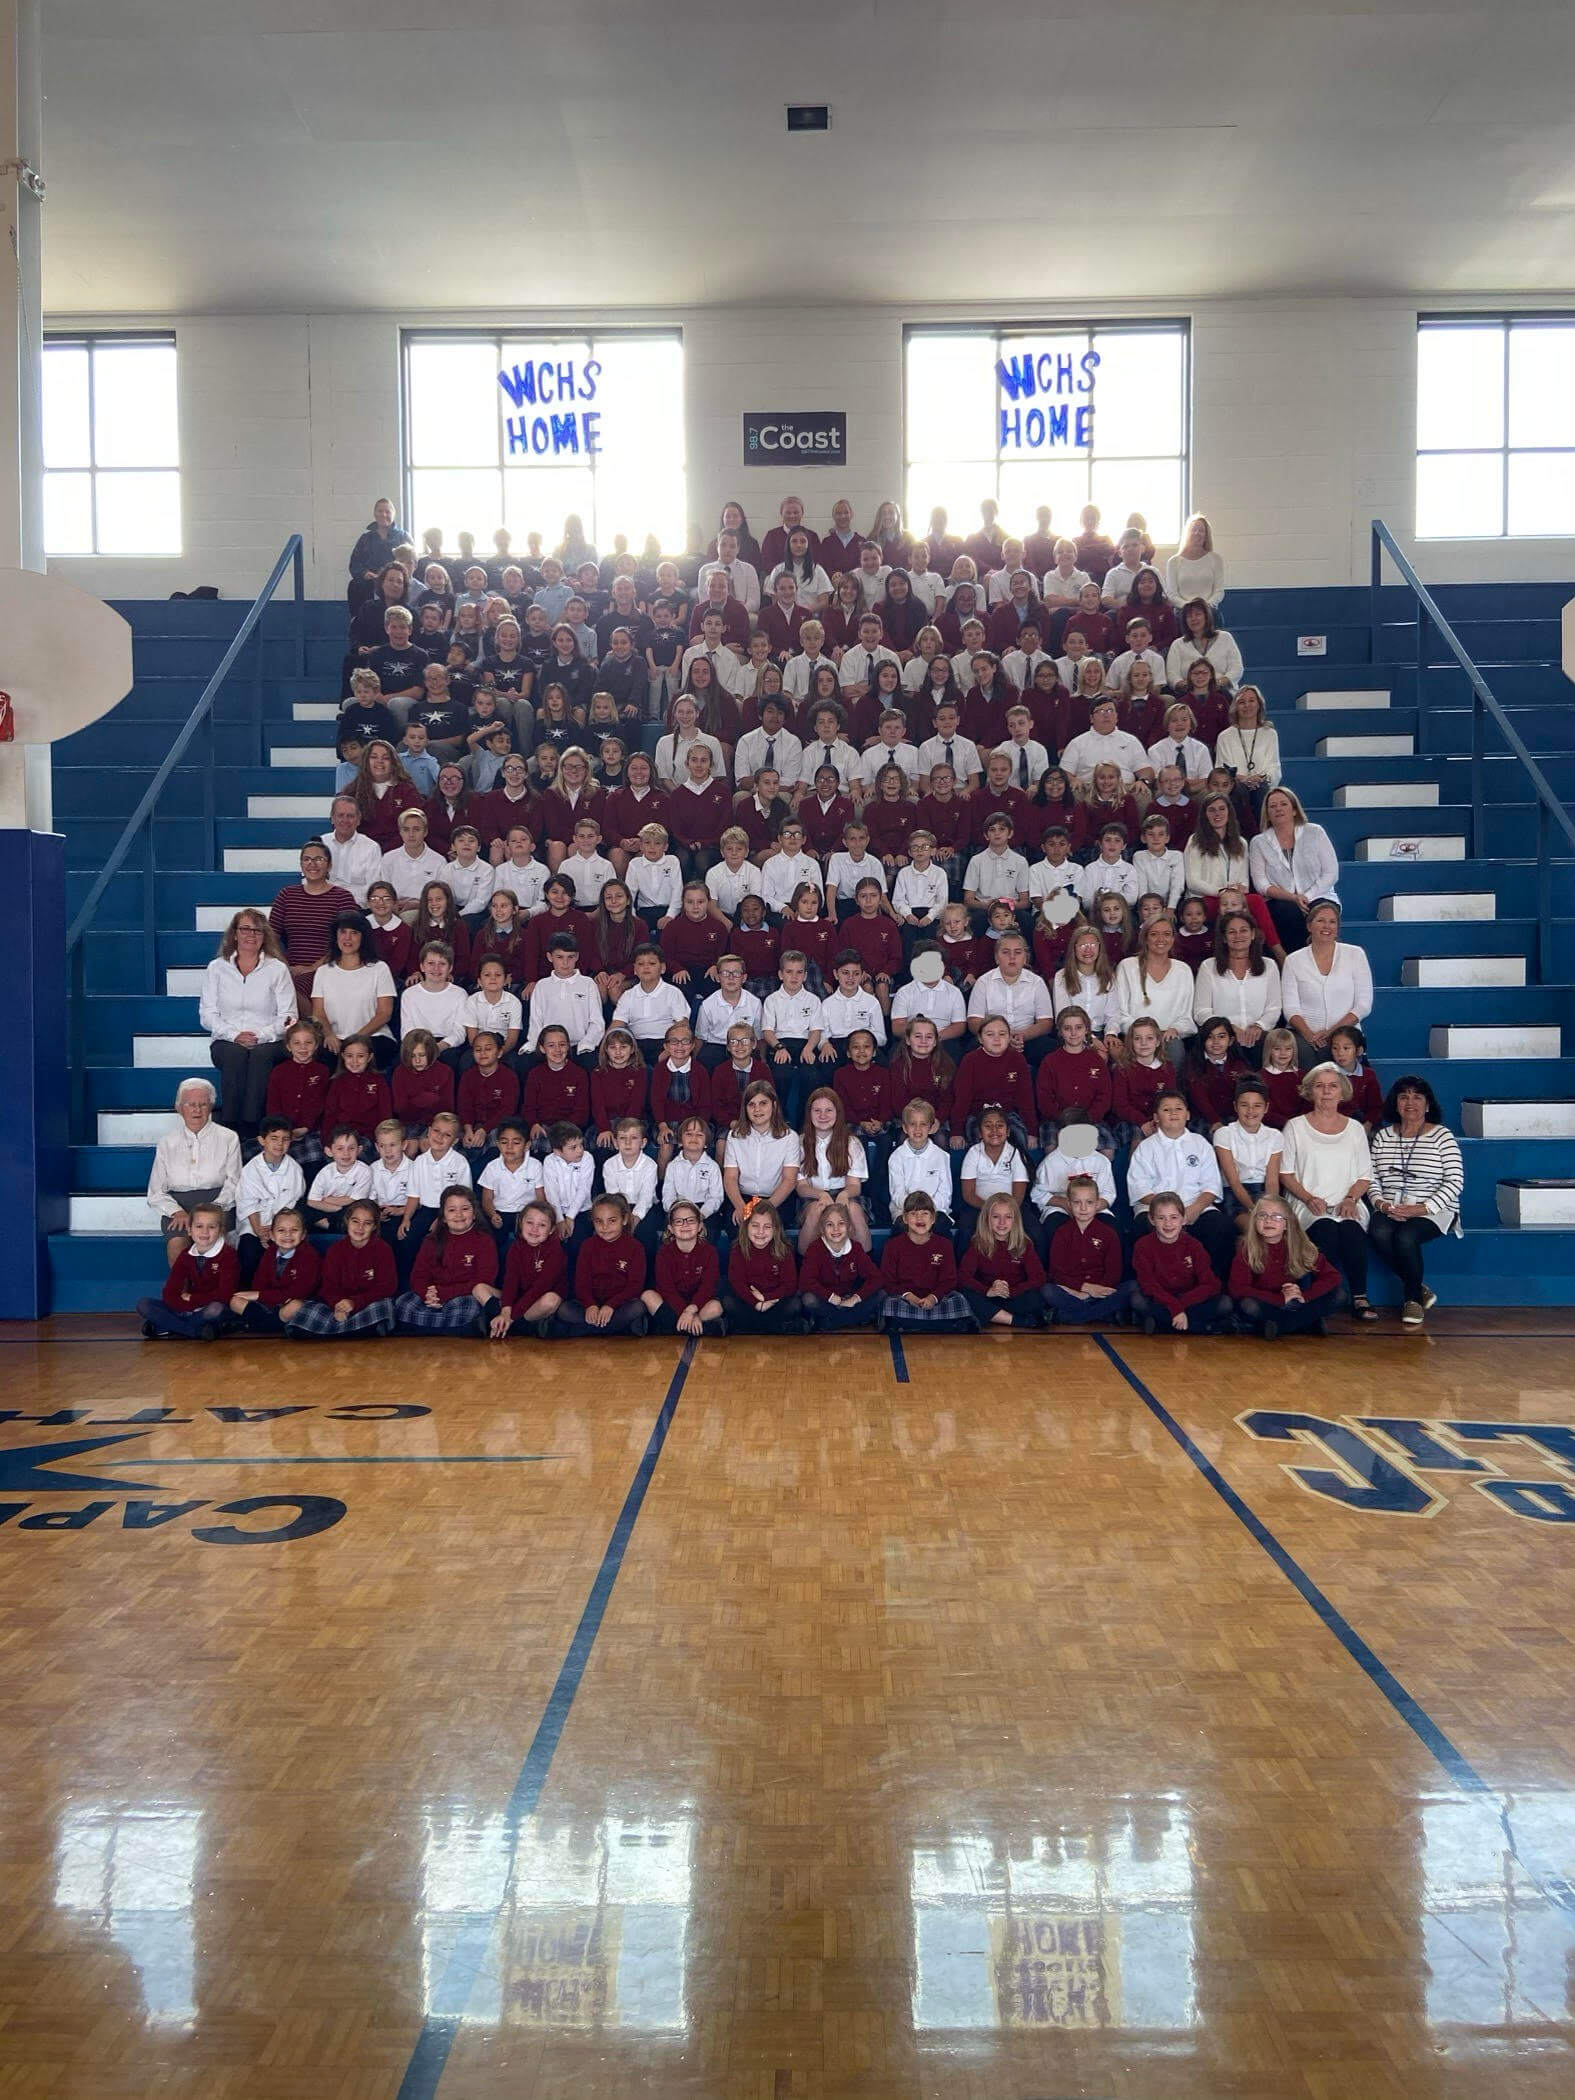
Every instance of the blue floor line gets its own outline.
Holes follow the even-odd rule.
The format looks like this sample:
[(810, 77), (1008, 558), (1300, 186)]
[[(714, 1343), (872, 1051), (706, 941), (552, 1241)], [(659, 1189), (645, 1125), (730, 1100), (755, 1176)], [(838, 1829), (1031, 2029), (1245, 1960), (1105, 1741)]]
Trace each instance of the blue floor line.
[(894, 1373), (897, 1382), (905, 1384), (910, 1382), (907, 1362), (904, 1347), (900, 1333), (894, 1329), (888, 1329), (888, 1338)]
[(1279, 1570), (1284, 1575), (1461, 1791), (1478, 1797), (1493, 1808), (1510, 1853), (1550, 1902), (1575, 1919), (1575, 1884), (1567, 1877), (1533, 1865), (1513, 1830), (1507, 1804), (1433, 1718), (1400, 1681), (1233, 1487), (1174, 1417), (1127, 1364), (1107, 1336), (1100, 1334), (1094, 1338), (1122, 1377)]
[(437, 1465), (502, 1464), (559, 1462), (559, 1454), (509, 1454), (505, 1455), (437, 1455), (287, 1456), (225, 1457), (201, 1456), (102, 1462), (106, 1466), (141, 1466), (164, 1468), (179, 1466), (202, 1466), (225, 1467), (261, 1465)]
[[(698, 1343), (693, 1337), (685, 1345), (607, 1545), (583, 1611), (505, 1809), (511, 1847), (516, 1846), (521, 1823), (536, 1809), (618, 1577), (627, 1547), (670, 1428)], [(515, 1868), (512, 1848), (509, 1869), (495, 1909), (467, 1920), (433, 1992), (432, 2002), (398, 2089), (397, 2100), (432, 2100), (444, 2071), (476, 1979), (485, 1961), (499, 1916), (509, 1900)]]

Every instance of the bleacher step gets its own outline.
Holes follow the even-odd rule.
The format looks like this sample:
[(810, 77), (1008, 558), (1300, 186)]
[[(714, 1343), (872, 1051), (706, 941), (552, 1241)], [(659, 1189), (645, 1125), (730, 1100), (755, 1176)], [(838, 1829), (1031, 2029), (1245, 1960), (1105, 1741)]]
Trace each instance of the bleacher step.
[(1441, 1059), (1558, 1059), (1562, 1056), (1561, 1031), (1559, 1024), (1536, 1024), (1494, 1023), (1490, 1024), (1449, 1024), (1431, 1027), (1429, 1038), (1429, 1056)]
[(1311, 712), (1336, 712), (1357, 709), (1387, 709), (1391, 704), (1391, 692), (1384, 690), (1333, 689), (1322, 691), (1305, 691), (1296, 699), (1297, 710)]
[(1332, 736), (1318, 739), (1314, 754), (1321, 759), (1348, 759), (1390, 757), (1411, 757), (1415, 755), (1415, 742), (1413, 734), (1383, 734)]
[(1341, 786), (1334, 791), (1333, 806), (1338, 809), (1432, 808), (1440, 805), (1440, 785), (1436, 782), (1362, 783)]
[(223, 852), (223, 869), (229, 873), (296, 873), (299, 869), (299, 849), (277, 846), (273, 847), (224, 847)]
[(122, 1147), (156, 1145), (160, 1138), (178, 1127), (179, 1119), (173, 1111), (100, 1111), (97, 1117), (97, 1141), (100, 1145)]
[(1424, 835), (1407, 837), (1398, 835), (1377, 836), (1358, 840), (1354, 857), (1360, 862), (1387, 861), (1464, 861), (1467, 856), (1467, 842), (1463, 836)]
[(307, 746), (293, 745), (274, 745), (269, 750), (268, 757), (270, 766), (280, 769), (319, 768), (332, 763), (332, 745)]
[(1461, 1134), (1475, 1139), (1527, 1139), (1548, 1140), (1575, 1139), (1575, 1100), (1540, 1099), (1524, 1101), (1485, 1099), (1468, 1099), (1461, 1101)]
[(337, 717), (339, 710), (339, 702), (297, 701), (292, 706), (292, 719), (299, 723), (332, 723)]
[(257, 794), (248, 796), (246, 813), (248, 820), (299, 819), (308, 824), (318, 821), (325, 822), (330, 798), (325, 795), (300, 796)]
[(167, 1035), (137, 1035), (133, 1037), (133, 1067), (140, 1069), (177, 1069), (189, 1066), (199, 1072), (211, 1070), (210, 1039), (206, 1034), (171, 1034)]
[(1499, 1181), (1497, 1185), (1497, 1207), (1501, 1224), (1511, 1228), (1575, 1226), (1575, 1179), (1513, 1179)]
[(170, 966), (165, 969), (165, 991), (167, 996), (201, 996), (206, 976), (206, 967)]
[(147, 1202), (145, 1191), (132, 1192), (73, 1194), (69, 1200), (70, 1232), (159, 1236), (158, 1218)]
[(1405, 986), (1440, 989), (1504, 987), (1524, 988), (1527, 981), (1527, 962), (1524, 956), (1440, 956), (1408, 958), (1402, 965), (1401, 982)]
[(1380, 922), (1431, 922), (1492, 921), (1496, 916), (1496, 895), (1492, 892), (1418, 892), (1381, 898), (1377, 915)]

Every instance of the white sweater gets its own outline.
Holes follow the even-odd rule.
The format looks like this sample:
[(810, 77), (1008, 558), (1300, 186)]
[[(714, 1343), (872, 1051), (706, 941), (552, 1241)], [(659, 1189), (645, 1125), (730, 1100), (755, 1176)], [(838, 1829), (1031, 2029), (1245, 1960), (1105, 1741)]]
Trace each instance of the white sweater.
[(1125, 1033), (1138, 1018), (1151, 1018), (1162, 1031), (1173, 1030), (1186, 1037), (1196, 1032), (1193, 1011), (1195, 984), (1190, 966), (1173, 958), (1163, 981), (1149, 974), (1146, 993), (1139, 975), (1140, 958), (1131, 955), (1120, 962), (1115, 976), (1121, 1033)]
[(1215, 744), (1215, 763), (1241, 774), (1262, 774), (1270, 787), (1278, 784), (1282, 776), (1278, 731), (1268, 723), (1244, 730), (1233, 723), (1221, 731)]
[(1238, 686), (1244, 675), (1244, 665), (1240, 649), (1233, 636), (1225, 630), (1218, 630), (1213, 638), (1202, 648), (1189, 636), (1180, 638), (1171, 644), (1166, 657), (1167, 683), (1178, 692), (1185, 691), (1189, 666), (1197, 659), (1206, 658), (1211, 664), (1220, 684), (1230, 687)]
[(1267, 894), (1272, 885), (1311, 898), (1339, 902), (1336, 886), (1339, 874), (1339, 859), (1326, 830), (1320, 825), (1310, 822), (1296, 828), (1292, 850), (1288, 855), (1272, 831), (1259, 832), (1249, 843), (1248, 856), (1252, 887), (1261, 894)]
[(1223, 969), (1210, 957), (1197, 970), (1193, 1006), (1194, 1016), (1199, 1026), (1216, 1015), (1231, 1022), (1238, 1029), (1247, 1024), (1267, 1031), (1279, 1024), (1282, 1013), (1281, 971), (1272, 958), (1263, 957), (1261, 975), (1248, 974), (1239, 979), (1227, 968)]
[(1167, 597), (1178, 606), (1194, 598), (1202, 598), (1212, 606), (1218, 605), (1224, 595), (1225, 573), (1223, 559), (1216, 550), (1196, 557), (1184, 557), (1178, 552), (1167, 559), (1164, 570), (1164, 583)]
[(1319, 970), (1309, 947), (1288, 956), (1282, 970), (1282, 1003), (1287, 1020), (1299, 1016), (1315, 1034), (1324, 1032), (1347, 1012), (1362, 1020), (1373, 1010), (1374, 992), (1370, 966), (1364, 950), (1354, 943), (1336, 942), (1328, 975)]

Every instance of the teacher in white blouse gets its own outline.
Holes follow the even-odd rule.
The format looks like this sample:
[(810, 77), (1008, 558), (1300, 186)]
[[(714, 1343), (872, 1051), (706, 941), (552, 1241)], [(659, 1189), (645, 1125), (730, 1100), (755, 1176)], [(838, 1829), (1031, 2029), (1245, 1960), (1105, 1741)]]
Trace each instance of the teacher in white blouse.
[(1263, 1033), (1279, 1025), (1282, 1013), (1282, 980), (1276, 961), (1264, 954), (1262, 936), (1247, 911), (1222, 911), (1216, 929), (1214, 954), (1197, 968), (1193, 1010), (1198, 1027), (1215, 1015), (1231, 1022), (1242, 1050), (1256, 1065)]
[(284, 1055), (283, 1037), (298, 1012), (293, 979), (267, 915), (249, 907), (234, 913), (222, 937), (218, 954), (206, 967), (199, 1007), (200, 1026), (210, 1035), (210, 1057), (220, 1074), (222, 1093), (221, 1121), (235, 1131), (243, 1145), (255, 1139), (264, 1111), (271, 1067)]
[[(1154, 916), (1139, 933), (1137, 951), (1119, 963), (1115, 979), (1120, 1033), (1123, 1037), (1138, 1018), (1153, 1020), (1160, 1032), (1162, 1052), (1177, 1064), (1181, 1061), (1187, 1040), (1195, 1031), (1194, 1006), (1195, 984), (1190, 966), (1174, 958), (1175, 925), (1168, 913)], [(1114, 1031), (1109, 1032), (1106, 1040), (1114, 1046)]]
[(1324, 898), (1314, 902), (1306, 917), (1306, 945), (1287, 957), (1281, 971), (1282, 1000), (1287, 1024), (1297, 1038), (1299, 1061), (1304, 1071), (1327, 1059), (1330, 1032), (1339, 1025), (1364, 1021), (1375, 1002), (1369, 961), (1362, 947), (1340, 941), (1341, 914), (1337, 904)]
[(1277, 785), (1265, 798), (1261, 813), (1263, 827), (1248, 844), (1248, 863), (1252, 887), (1265, 898), (1283, 948), (1288, 952), (1301, 948), (1306, 938), (1306, 916), (1315, 899), (1338, 903), (1339, 858), (1325, 828), (1309, 821), (1297, 795), (1287, 787)]
[(1230, 704), (1228, 725), (1220, 732), (1215, 744), (1214, 763), (1233, 772), (1236, 786), (1245, 789), (1255, 798), (1279, 784), (1282, 769), (1278, 733), (1269, 721), (1264, 697), (1257, 685), (1242, 684)]

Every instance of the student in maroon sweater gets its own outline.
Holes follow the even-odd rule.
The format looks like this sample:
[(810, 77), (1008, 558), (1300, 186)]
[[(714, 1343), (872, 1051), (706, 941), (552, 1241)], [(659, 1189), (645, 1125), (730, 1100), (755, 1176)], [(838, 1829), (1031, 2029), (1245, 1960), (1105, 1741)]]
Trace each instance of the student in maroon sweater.
[(676, 1125), (689, 1115), (700, 1115), (710, 1124), (714, 1119), (712, 1075), (696, 1054), (695, 1038), (689, 1022), (677, 1021), (665, 1031), (663, 1051), (650, 1071), (649, 1113), (656, 1127), (659, 1171), (664, 1171), (676, 1146)]
[(1112, 1110), (1119, 1140), (1129, 1148), (1156, 1129), (1155, 1109), (1159, 1093), (1174, 1085), (1174, 1067), (1160, 1053), (1160, 1030), (1150, 1018), (1133, 1021), (1125, 1038), (1125, 1055), (1115, 1067), (1112, 1082)]
[(828, 856), (841, 849), (845, 826), (855, 820), (856, 812), (852, 798), (839, 789), (835, 767), (822, 766), (817, 772), (813, 789), (804, 795), (797, 806), (796, 815), (803, 827), (808, 851), (824, 862)]
[(892, 1118), (899, 1121), (908, 1103), (916, 1099), (926, 1102), (934, 1112), (938, 1142), (952, 1121), (956, 1068), (949, 1054), (942, 1048), (935, 1023), (926, 1016), (915, 1016), (909, 1025), (906, 1037), (894, 1045), (887, 1068)]
[(711, 1091), (711, 1116), (717, 1128), (725, 1130), (742, 1120), (742, 1096), (753, 1085), (762, 1081), (775, 1090), (770, 1067), (759, 1053), (757, 1031), (748, 1023), (735, 1023), (727, 1031), (726, 1056), (722, 1062), (709, 1068)]
[(1060, 1045), (1040, 1062), (1035, 1079), (1035, 1095), (1040, 1121), (1040, 1142), (1048, 1149), (1063, 1124), (1092, 1124), (1101, 1131), (1101, 1149), (1114, 1150), (1114, 1141), (1107, 1127), (1114, 1097), (1109, 1057), (1093, 1042), (1088, 1014), (1081, 1006), (1064, 1006), (1056, 1022)]
[(379, 1214), (376, 1204), (365, 1200), (350, 1204), (343, 1214), (345, 1234), (333, 1242), (324, 1258), (316, 1290), (287, 1320), (288, 1333), (295, 1339), (332, 1339), (391, 1334), (394, 1322), (393, 1301), (398, 1288), (395, 1255), (379, 1233)]
[(331, 1075), (318, 1056), (321, 1037), (314, 1021), (302, 1020), (292, 1024), (285, 1034), (286, 1059), (272, 1067), (266, 1097), (266, 1116), (287, 1118), (292, 1128), (291, 1154), (302, 1167), (320, 1165), (323, 1155), (319, 1132)]
[(1280, 1027), (1266, 1032), (1262, 1040), (1263, 1062), (1259, 1075), (1268, 1093), (1269, 1108), (1265, 1119), (1271, 1129), (1282, 1130), (1292, 1118), (1304, 1113), (1296, 1036), (1288, 1028)]
[(1323, 1331), (1325, 1316), (1337, 1308), (1343, 1288), (1339, 1272), (1309, 1240), (1286, 1203), (1278, 1197), (1260, 1196), (1249, 1215), (1245, 1236), (1233, 1260), (1227, 1287), (1238, 1320), (1270, 1341), (1282, 1334)]
[(225, 1240), (225, 1213), (217, 1205), (197, 1204), (190, 1211), (190, 1242), (168, 1271), (160, 1297), (139, 1299), (137, 1306), (143, 1338), (217, 1339), (230, 1320), (230, 1304), (240, 1287), (239, 1259)]
[[(594, 1128), (596, 1149), (609, 1154), (614, 1148), (613, 1129), (620, 1119), (632, 1116), (648, 1121), (649, 1071), (630, 1031), (620, 1025), (607, 1030), (598, 1049), (596, 1069), (589, 1076), (590, 1120)], [(581, 1120), (571, 1110), (542, 1120)]]
[(375, 1127), (392, 1114), (392, 1098), (388, 1084), (375, 1069), (371, 1045), (362, 1037), (350, 1037), (342, 1043), (338, 1068), (327, 1090), (319, 1129), (325, 1145), (332, 1130), (345, 1124), (355, 1129), (362, 1142), (363, 1156), (370, 1159)]
[(820, 1236), (803, 1256), (800, 1271), (802, 1310), (812, 1332), (832, 1332), (871, 1326), (879, 1319), (883, 1288), (881, 1275), (869, 1254), (851, 1236), (851, 1216), (844, 1205), (834, 1201), (820, 1214)]
[(444, 1192), (439, 1218), (423, 1240), (412, 1270), (410, 1289), (395, 1300), (396, 1324), (403, 1330), (423, 1333), (480, 1336), (487, 1333), (499, 1295), (495, 1286), (498, 1272), (497, 1246), (492, 1234), (479, 1219), (471, 1189), (452, 1186)]
[(750, 894), (741, 900), (737, 919), (729, 946), (745, 964), (746, 981), (751, 991), (762, 998), (777, 988), (779, 961), (782, 943), (780, 927), (768, 923), (764, 899)]
[(756, 1201), (729, 1255), (726, 1290), (722, 1302), (729, 1333), (748, 1335), (800, 1335), (809, 1331), (797, 1294), (797, 1267), (777, 1210), (769, 1201)]
[(421, 1147), (421, 1141), (435, 1114), (456, 1111), (454, 1068), (442, 1061), (435, 1036), (429, 1031), (416, 1028), (402, 1037), (400, 1061), (393, 1070), (391, 1086), (394, 1115), (406, 1126), (406, 1154), (412, 1158)]
[(882, 1322), (888, 1327), (919, 1326), (938, 1332), (974, 1333), (978, 1324), (957, 1284), (957, 1270), (951, 1241), (935, 1232), (936, 1212), (933, 1199), (923, 1190), (914, 1190), (902, 1205), (902, 1232), (892, 1232), (881, 1257), (880, 1269), (883, 1281)]
[(714, 968), (720, 956), (729, 951), (732, 927), (712, 914), (710, 895), (703, 881), (691, 881), (684, 884), (680, 913), (661, 927), (658, 940), (669, 981), (681, 988), (692, 999), (703, 995), (715, 985)]
[(1342, 1114), (1360, 1119), (1371, 1138), (1383, 1116), (1383, 1092), (1376, 1074), (1366, 1062), (1366, 1037), (1357, 1024), (1340, 1024), (1330, 1030), (1328, 1041), (1328, 1053), (1331, 1060), (1351, 1083), (1351, 1097), (1340, 1104)]
[(707, 744), (693, 743), (685, 756), (685, 776), (669, 792), (667, 824), (671, 841), (688, 879), (701, 878), (720, 857), (721, 832), (731, 824), (733, 816), (732, 793), (725, 778), (713, 777), (711, 751)]
[(647, 1277), (647, 1254), (632, 1232), (632, 1215), (627, 1200), (620, 1194), (605, 1193), (596, 1198), (591, 1211), (592, 1233), (581, 1246), (574, 1267), (574, 1294), (560, 1306), (551, 1331), (558, 1336), (596, 1334), (643, 1337), (648, 1327), (648, 1317), (642, 1297)]
[(496, 887), (489, 901), (487, 919), (476, 931), (471, 944), (471, 964), (478, 972), (482, 963), (490, 958), (503, 962), (507, 984), (515, 987), (525, 980), (529, 951), (529, 918), (520, 908), (513, 892), (508, 886), (509, 870), (499, 867), (494, 874)]
[(530, 1326), (543, 1339), (570, 1291), (567, 1256), (551, 1206), (538, 1197), (526, 1203), (519, 1213), (515, 1238), (511, 1241), (505, 1266), (501, 1298), (488, 1330), (491, 1338), (501, 1339), (516, 1327)]
[(1204, 1021), (1189, 1044), (1181, 1076), (1196, 1127), (1210, 1135), (1221, 1124), (1235, 1120), (1235, 1084), (1249, 1069), (1237, 1052), (1234, 1029), (1226, 1019), (1216, 1016)]
[(721, 1300), (720, 1258), (706, 1235), (704, 1220), (697, 1205), (683, 1197), (672, 1204), (667, 1217), (667, 1228), (655, 1255), (653, 1287), (645, 1289), (642, 1298), (652, 1333), (719, 1336), (727, 1332)]
[(1043, 1295), (1048, 1318), (1063, 1324), (1118, 1323), (1126, 1319), (1131, 1292), (1125, 1276), (1122, 1243), (1115, 1227), (1101, 1214), (1098, 1188), (1091, 1176), (1075, 1175), (1067, 1185), (1068, 1218), (1054, 1231), (1048, 1247), (1048, 1276)]
[(930, 769), (926, 792), (921, 795), (914, 811), (915, 827), (928, 830), (935, 839), (934, 859), (947, 875), (954, 895), (960, 897), (962, 877), (969, 845), (971, 812), (968, 804), (956, 791), (955, 776), (951, 767), (942, 760)]
[(1209, 1333), (1230, 1313), (1230, 1299), (1224, 1296), (1203, 1244), (1184, 1229), (1185, 1208), (1179, 1196), (1162, 1191), (1149, 1199), (1148, 1214), (1151, 1230), (1136, 1241), (1133, 1259), (1136, 1280), (1131, 1299), (1132, 1314), (1146, 1332)]
[(245, 1331), (261, 1334), (281, 1334), (291, 1317), (315, 1294), (321, 1277), (321, 1260), (305, 1238), (305, 1218), (301, 1211), (290, 1207), (276, 1213), (271, 1225), (271, 1243), (262, 1256), (250, 1288), (236, 1293), (230, 1300), (230, 1309)]
[(572, 1056), (568, 1031), (556, 1023), (544, 1028), (538, 1041), (543, 1061), (534, 1065), (524, 1081), (522, 1108), (535, 1152), (543, 1158), (548, 1148), (548, 1133), (554, 1123), (572, 1123), (584, 1130), (591, 1122), (591, 1092), (589, 1074)]
[[(498, 1123), (516, 1114), (520, 1105), (519, 1082), (514, 1072), (501, 1062), (503, 1037), (489, 1030), (478, 1030), (472, 1044), (473, 1066), (461, 1074), (457, 1088), (457, 1109), (462, 1125), (462, 1145), (475, 1173), (491, 1148)], [(579, 1074), (588, 1099), (588, 1083), (582, 1069)]]
[(998, 1193), (984, 1202), (976, 1229), (964, 1254), (960, 1270), (960, 1288), (979, 1327), (1032, 1328), (1042, 1324), (1045, 1271), (1026, 1232), (1018, 1204), (1012, 1196)]
[(844, 1045), (846, 1062), (838, 1064), (830, 1082), (842, 1103), (850, 1131), (864, 1143), (871, 1185), (881, 1186), (880, 1161), (889, 1124), (895, 1115), (890, 1070), (875, 1062), (876, 1042), (872, 1032), (861, 1027), (850, 1031)]
[(1036, 1122), (1033, 1076), (1027, 1055), (1011, 1048), (1011, 1029), (1002, 1015), (988, 1017), (981, 1028), (978, 1045), (960, 1060), (952, 1096), (952, 1149), (960, 1150), (977, 1140), (977, 1115), (987, 1106), (999, 1107), (1006, 1115), (1014, 1144), (1026, 1152), (1031, 1142), (1028, 1134)]
[(855, 889), (855, 912), (842, 921), (840, 932), (841, 945), (857, 954), (869, 989), (874, 992), (885, 1013), (889, 1013), (892, 989), (903, 967), (902, 931), (886, 906), (883, 893), (874, 878), (865, 878)]

